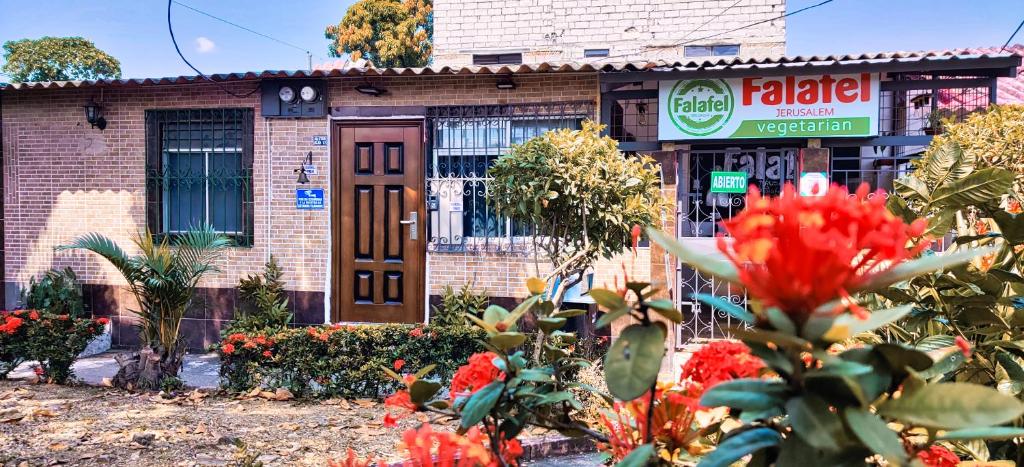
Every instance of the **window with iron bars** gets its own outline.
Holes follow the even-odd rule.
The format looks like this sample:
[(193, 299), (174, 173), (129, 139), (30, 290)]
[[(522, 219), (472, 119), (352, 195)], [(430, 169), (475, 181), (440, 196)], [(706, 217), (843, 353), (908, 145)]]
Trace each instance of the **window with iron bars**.
[(433, 251), (466, 251), (525, 252), (531, 231), (529, 226), (519, 225), (497, 214), (495, 208), (488, 201), (488, 168), (499, 157), (507, 153), (514, 144), (520, 144), (547, 131), (565, 128), (580, 129), (584, 120), (594, 118), (594, 103), (587, 101), (557, 103), (504, 105), (431, 107), (427, 109), (429, 130), (427, 176), (427, 193), (429, 217), (429, 248)]
[(190, 228), (206, 224), (234, 239), (238, 246), (251, 246), (253, 242), (253, 199), (252, 184), (254, 112), (251, 108), (229, 108), (225, 109), (196, 109), (146, 110), (147, 210), (147, 224), (151, 233), (159, 238), (183, 233)]

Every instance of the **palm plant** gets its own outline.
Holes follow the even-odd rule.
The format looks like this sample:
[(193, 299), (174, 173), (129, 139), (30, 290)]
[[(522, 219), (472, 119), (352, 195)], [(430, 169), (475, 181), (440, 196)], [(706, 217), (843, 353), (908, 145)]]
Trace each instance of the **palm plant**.
[(125, 278), (139, 308), (131, 311), (138, 316), (142, 347), (139, 352), (118, 358), (121, 367), (113, 382), (117, 387), (156, 389), (166, 377), (177, 377), (186, 349), (180, 331), (181, 322), (192, 301), (198, 281), (207, 273), (220, 271), (214, 263), (224, 249), (231, 245), (231, 240), (207, 225), (190, 229), (172, 240), (164, 239), (157, 242), (149, 232), (136, 235), (133, 241), (140, 251), (138, 255), (130, 256), (112, 240), (98, 233), (87, 234), (58, 249), (84, 249), (100, 255), (117, 268)]

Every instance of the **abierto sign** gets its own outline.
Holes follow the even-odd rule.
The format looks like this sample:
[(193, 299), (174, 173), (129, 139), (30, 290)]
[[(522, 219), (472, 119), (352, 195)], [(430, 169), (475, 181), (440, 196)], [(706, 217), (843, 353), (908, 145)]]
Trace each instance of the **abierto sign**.
[(698, 79), (660, 82), (659, 101), (659, 140), (774, 138), (864, 137), (877, 135), (879, 106), (879, 75), (870, 73), (844, 75), (822, 75), (717, 79)]

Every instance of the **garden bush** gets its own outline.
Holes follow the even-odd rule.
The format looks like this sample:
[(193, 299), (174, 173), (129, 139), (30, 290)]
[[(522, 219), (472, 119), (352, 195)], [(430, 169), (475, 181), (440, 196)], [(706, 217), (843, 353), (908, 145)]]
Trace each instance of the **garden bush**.
[(84, 302), (82, 288), (73, 270), (69, 267), (62, 270), (55, 269), (48, 271), (37, 281), (34, 277), (30, 279), (28, 288), (22, 290), (20, 298), (22, 308), (29, 309), (46, 310), (57, 315), (66, 314), (76, 318), (84, 313)]
[(255, 275), (249, 275), (239, 281), (238, 291), (242, 306), (235, 310), (235, 320), (222, 331), (222, 337), (239, 332), (246, 333), (257, 333), (271, 334), (286, 329), (294, 317), (288, 310), (288, 301), (283, 280), (283, 272), (280, 268), (275, 257), (271, 255), (261, 274)]
[(460, 365), (471, 355), (482, 350), (480, 342), (484, 335), (482, 331), (466, 326), (429, 326), (402, 324), (362, 325), (336, 325), (295, 328), (271, 334), (238, 333), (227, 335), (216, 349), (221, 359), (221, 384), (226, 390), (242, 392), (258, 387), (271, 388), (284, 387), (299, 397), (379, 398), (395, 390), (397, 384), (383, 369), (423, 368), (435, 364), (428, 377), (446, 382)]
[(440, 306), (433, 306), (430, 321), (431, 325), (442, 326), (458, 326), (468, 324), (466, 315), (471, 314), (478, 317), (488, 305), (489, 299), (486, 294), (474, 291), (472, 282), (463, 284), (457, 291), (451, 284), (445, 286), (442, 292)]
[(71, 367), (75, 360), (93, 338), (101, 334), (107, 322), (106, 318), (89, 319), (73, 317), (67, 314), (54, 314), (47, 311), (32, 310), (0, 311), (0, 378), (6, 377), (9, 372), (25, 361), (35, 360), (40, 363), (36, 371), (46, 381), (62, 384), (68, 381), (73, 375)]

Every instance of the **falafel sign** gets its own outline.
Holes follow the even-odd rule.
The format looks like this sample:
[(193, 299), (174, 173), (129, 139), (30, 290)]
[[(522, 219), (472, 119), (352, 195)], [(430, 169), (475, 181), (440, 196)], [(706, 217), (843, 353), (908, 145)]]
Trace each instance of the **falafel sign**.
[(879, 74), (862, 74), (732, 78), (728, 79), (697, 79), (660, 82), (658, 133), (660, 140), (767, 138), (850, 137), (876, 136), (879, 107)]

